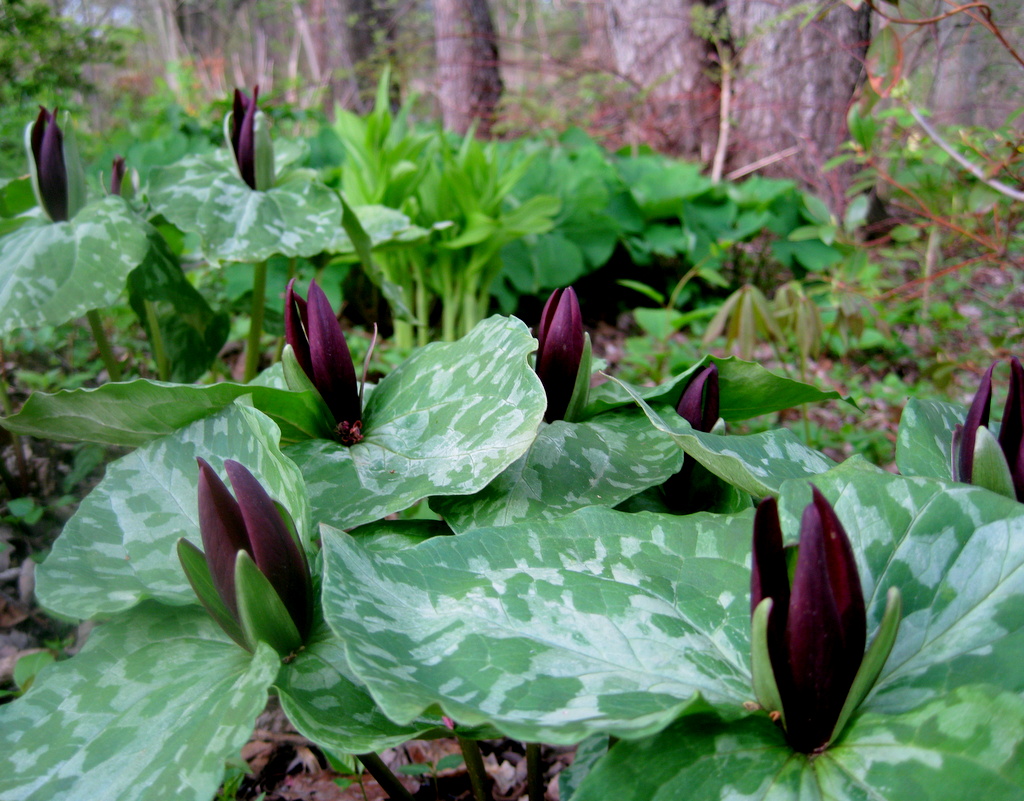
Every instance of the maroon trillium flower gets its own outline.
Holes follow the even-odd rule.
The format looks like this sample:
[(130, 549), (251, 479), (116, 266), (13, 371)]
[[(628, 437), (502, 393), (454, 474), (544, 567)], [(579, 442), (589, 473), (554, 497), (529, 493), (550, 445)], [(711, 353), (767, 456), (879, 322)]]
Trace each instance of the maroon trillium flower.
[(341, 327), (325, 294), (315, 282), (311, 282), (307, 300), (303, 301), (294, 291), (294, 278), (287, 287), (285, 306), (285, 340), (292, 348), (298, 363), (324, 400), (334, 417), (336, 438), (343, 444), (351, 445), (362, 440), (361, 404), (353, 362)]
[[(690, 424), (694, 430), (706, 433), (710, 433), (719, 418), (720, 398), (718, 368), (713, 362), (695, 375), (690, 381), (681, 396), (676, 408), (677, 413)], [(697, 511), (692, 507), (695, 503), (701, 508), (707, 508), (701, 504), (702, 498), (697, 497), (701, 492), (691, 492), (697, 461), (687, 454), (680, 471), (665, 481), (662, 486), (662, 491), (666, 501), (674, 511)]]
[(776, 501), (769, 497), (758, 506), (754, 524), (751, 593), (752, 614), (766, 597), (773, 600), (767, 628), (768, 652), (782, 710), (787, 739), (794, 750), (810, 754), (829, 744), (865, 654), (866, 622), (865, 605), (855, 558), (845, 531), (830, 504), (813, 486), (813, 501), (803, 511), (796, 568), (790, 585)]
[(224, 465), (237, 498), (233, 497), (221, 479), (208, 463), (200, 458), (198, 492), (199, 524), (207, 565), (217, 593), (234, 618), (238, 621), (239, 613), (236, 586), (236, 567), (239, 551), (247, 553), (275, 590), (303, 640), (307, 637), (312, 623), (312, 586), (306, 557), (274, 502), (256, 478), (240, 463), (227, 459)]
[(231, 143), (241, 177), (251, 189), (257, 190), (256, 171), (256, 158), (255, 121), (259, 92), (259, 87), (255, 86), (251, 98), (244, 92), (236, 88), (234, 93), (233, 112), (231, 123)]
[(120, 156), (116, 156), (113, 160), (112, 165), (110, 190), (110, 194), (119, 196), (122, 195), (122, 187), (126, 171), (126, 166), (124, 158)]
[(63, 133), (56, 121), (57, 108), (51, 113), (41, 106), (39, 114), (31, 129), (30, 141), (32, 155), (36, 170), (41, 204), (50, 219), (57, 223), (69, 220), (69, 193), (67, 167), (65, 162)]
[(564, 419), (569, 407), (575, 387), (585, 346), (585, 341), (578, 299), (572, 287), (554, 290), (543, 309), (537, 333), (539, 344), (536, 362), (536, 371), (544, 387), (548, 402), (544, 420), (551, 422)]
[[(1024, 368), (1016, 356), (1010, 359), (1011, 378), (998, 439), (998, 444), (1012, 483), (1016, 500), (1024, 502)], [(989, 367), (982, 378), (964, 424), (955, 428), (953, 435), (953, 479), (965, 483), (976, 483), (975, 462), (980, 428), (988, 428), (992, 396), (992, 377), (997, 361)]]

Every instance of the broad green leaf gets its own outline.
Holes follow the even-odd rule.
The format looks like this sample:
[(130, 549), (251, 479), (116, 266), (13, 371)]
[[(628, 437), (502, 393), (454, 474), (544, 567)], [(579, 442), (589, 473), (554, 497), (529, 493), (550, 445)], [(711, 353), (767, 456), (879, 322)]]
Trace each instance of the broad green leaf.
[(301, 472), (277, 449), (278, 429), (269, 418), (250, 408), (235, 405), (144, 446), (109, 465), (102, 481), (83, 501), (57, 541), (45, 562), (37, 569), (37, 596), (42, 605), (55, 613), (74, 618), (105, 616), (131, 607), (148, 597), (175, 604), (198, 603), (181, 567), (175, 550), (180, 536), (199, 544), (196, 456), (204, 457), (220, 472), (224, 459), (235, 459), (252, 471), (271, 496), (287, 506), (305, 543), (311, 536), (308, 507)]
[(200, 386), (190, 386), (139, 379), (121, 383), (108, 383), (94, 389), (76, 389), (53, 394), (33, 393), (19, 412), (0, 421), (0, 425), (13, 432), (62, 441), (83, 441), (118, 446), (137, 447), (163, 435), (169, 434), (230, 406), (239, 398), (250, 398), (252, 404), (272, 418), (281, 430), (282, 440), (287, 443), (324, 435), (333, 426), (325, 419), (321, 401), (311, 393), (297, 393), (256, 383), (245, 385), (226, 382)]
[(952, 437), (955, 426), (964, 424), (967, 412), (963, 406), (946, 402), (909, 398), (901, 416), (896, 447), (896, 462), (901, 474), (909, 476), (923, 476), (949, 480), (952, 476)]
[(483, 489), (472, 495), (435, 499), (430, 505), (458, 532), (489, 526), (507, 525), (528, 518), (553, 519), (585, 506), (613, 506), (649, 487), (658, 485), (680, 470), (683, 454), (672, 438), (654, 428), (640, 411), (633, 409), (601, 415), (580, 423), (557, 422), (543, 426), (528, 451)]
[(763, 715), (731, 720), (710, 708), (685, 718), (654, 737), (636, 742), (621, 742), (591, 769), (570, 801), (677, 801), (739, 801), (746, 798), (779, 801), (906, 801), (913, 798), (952, 801), (976, 796), (982, 787), (986, 799), (1009, 801), (1023, 797), (1024, 775), (1019, 754), (1024, 742), (1024, 702), (1019, 697), (984, 687), (967, 687), (899, 716), (865, 714), (855, 721), (843, 742), (814, 758), (791, 753), (778, 730)]
[(124, 289), (127, 276), (145, 257), (149, 246), (144, 226), (123, 199), (114, 196), (89, 204), (70, 222), (26, 225), (0, 240), (0, 336), (16, 328), (61, 324), (84, 314), (88, 311), (113, 304)]
[(526, 359), (537, 344), (523, 324), (514, 318), (493, 317), (479, 324), (469, 335), (454, 343), (429, 345), (417, 351), (377, 385), (363, 412), (363, 441), (348, 448), (324, 439), (292, 445), (287, 452), (305, 475), (316, 520), (346, 529), (410, 507), (422, 498), (436, 495), (469, 494), (480, 490), (526, 451), (535, 437), (547, 402), (541, 384)]
[(271, 648), (262, 645), (252, 656), (227, 639), (201, 608), (173, 609), (150, 603), (96, 629), (79, 655), (44, 670), (24, 697), (0, 708), (0, 798), (22, 801), (65, 801), (87, 799), (210, 801), (223, 779), (225, 759), (236, 757), (250, 736), (256, 717), (263, 709), (280, 661)]
[(364, 753), (383, 750), (439, 730), (449, 734), (440, 717), (417, 720), (406, 726), (395, 724), (381, 712), (365, 689), (355, 682), (345, 661), (343, 644), (324, 627), (314, 634), (306, 647), (283, 667), (274, 686), (289, 721), (305, 736), (332, 753)]
[(346, 645), (347, 662), (389, 718), (405, 724), (436, 703), (461, 724), (491, 723), (509, 736), (529, 741), (571, 743), (593, 733), (639, 736), (663, 728), (690, 704), (698, 691), (711, 700), (752, 699), (748, 669), (748, 554), (753, 511), (735, 517), (700, 514), (683, 517), (621, 513), (601, 508), (588, 508), (554, 521), (533, 520), (511, 526), (473, 531), (456, 537), (441, 537), (398, 551), (370, 552), (348, 535), (322, 527), (325, 550), (324, 610), (327, 621)]
[(200, 235), (204, 255), (210, 260), (252, 262), (263, 261), (276, 254), (291, 257), (308, 257), (331, 250), (338, 237), (342, 211), (336, 193), (304, 171), (292, 172), (268, 191), (253, 191), (237, 174), (226, 151), (210, 156), (190, 156), (170, 166), (153, 170), (150, 179), (150, 201), (152, 208), (183, 231)]
[(718, 368), (721, 398), (720, 416), (726, 420), (735, 422), (799, 406), (805, 403), (817, 403), (832, 400), (851, 402), (834, 391), (826, 391), (770, 372), (760, 365), (734, 358), (706, 357), (674, 378), (656, 387), (647, 388), (633, 387), (627, 389), (623, 381), (608, 382), (591, 391), (591, 403), (588, 410), (591, 414), (632, 402), (632, 395), (637, 394), (650, 404), (659, 403), (675, 406), (689, 381), (696, 372), (713, 362)]
[(822, 454), (806, 446), (789, 429), (776, 429), (752, 435), (723, 435), (696, 431), (682, 418), (675, 414), (661, 415), (653, 409), (630, 387), (623, 385), (646, 414), (655, 428), (670, 435), (686, 453), (715, 475), (755, 497), (761, 497), (777, 493), (783, 481), (796, 478), (809, 478), (833, 468), (834, 463)]
[[(904, 710), (967, 683), (989, 683), (1014, 692), (1024, 692), (1024, 608), (1019, 601), (1024, 594), (1024, 505), (982, 489), (936, 480), (895, 476), (882, 471), (868, 472), (844, 465), (812, 480), (833, 505), (848, 534), (857, 560), (868, 613), (869, 640), (881, 621), (889, 588), (898, 587), (902, 596), (902, 616), (895, 644), (867, 706), (881, 711)], [(807, 481), (787, 483), (780, 497), (784, 532), (795, 537), (803, 507), (811, 500)]]
[[(141, 264), (129, 274), (127, 283), (130, 304), (144, 326), (152, 344), (154, 322), (161, 337), (171, 369), (168, 377), (170, 381), (189, 383), (197, 379), (210, 367), (228, 336), (230, 324), (226, 313), (215, 313), (203, 297), (186, 277), (175, 254), (156, 230), (146, 225), (149, 249)], [(150, 319), (150, 308), (155, 319)]]

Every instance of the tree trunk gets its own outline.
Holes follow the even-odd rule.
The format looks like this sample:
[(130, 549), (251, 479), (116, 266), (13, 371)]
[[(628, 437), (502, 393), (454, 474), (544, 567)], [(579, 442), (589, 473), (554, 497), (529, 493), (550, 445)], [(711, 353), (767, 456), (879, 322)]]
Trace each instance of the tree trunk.
[(727, 0), (732, 37), (740, 53), (734, 100), (736, 127), (731, 165), (738, 168), (762, 160), (779, 159), (761, 169), (762, 173), (795, 177), (839, 209), (844, 206), (844, 188), (849, 175), (842, 170), (822, 172), (823, 163), (835, 155), (847, 137), (846, 115), (853, 95), (863, 76), (863, 61), (869, 38), (869, 13), (866, 5), (856, 12), (841, 3), (833, 4), (827, 14), (802, 25), (807, 10), (799, 0)]
[(639, 114), (633, 119), (637, 127), (633, 133), (639, 140), (682, 155), (709, 160), (714, 147), (718, 102), (718, 89), (708, 71), (713, 65), (711, 43), (695, 34), (691, 22), (691, 8), (705, 4), (698, 0), (617, 0), (606, 3), (608, 35), (616, 72), (638, 90)]
[(497, 40), (486, 0), (434, 0), (435, 45), (437, 58), (438, 97), (445, 127), (463, 135), (476, 120), (477, 132), (484, 136), (488, 135), (495, 119), (496, 108), (503, 89), (500, 73)]

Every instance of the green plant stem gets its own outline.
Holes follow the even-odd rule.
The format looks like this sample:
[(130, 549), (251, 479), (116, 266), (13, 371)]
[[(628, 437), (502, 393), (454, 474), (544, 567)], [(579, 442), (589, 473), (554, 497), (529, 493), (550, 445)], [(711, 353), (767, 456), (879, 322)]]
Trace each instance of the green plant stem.
[(395, 775), (382, 760), (378, 754), (370, 752), (356, 755), (356, 757), (391, 799), (399, 799), (403, 801), (413, 801), (413, 796), (401, 783)]
[(429, 343), (429, 320), (430, 314), (428, 290), (422, 264), (413, 259), (413, 269), (415, 292), (415, 312), (417, 320), (417, 345), (421, 347)]
[(86, 316), (102, 359), (107, 369), (110, 381), (119, 382), (122, 377), (121, 365), (116, 358), (104, 331), (102, 320), (96, 309), (87, 312)]
[(541, 759), (541, 747), (539, 743), (526, 743), (527, 772), (527, 785), (529, 801), (544, 801), (544, 788)]
[(485, 787), (486, 774), (481, 753), (478, 744), (472, 740), (456, 736), (459, 744), (469, 776), (474, 797), (478, 801), (492, 801), (490, 796)]
[(167, 357), (156, 313), (155, 306), (151, 300), (145, 300), (144, 305), (149, 331), (150, 341), (159, 379), (168, 382), (170, 374), (170, 367)]
[(258, 370), (261, 347), (261, 342), (265, 305), (267, 262), (263, 261), (254, 265), (254, 277), (250, 324), (250, 328), (247, 341), (245, 357), (244, 384), (255, 378)]
[[(273, 359), (273, 363), (279, 362), (282, 356), (285, 343), (285, 336), (278, 337)], [(296, 257), (289, 258), (286, 282), (286, 286), (290, 283), (296, 272), (297, 261)]]
[[(20, 435), (10, 431), (11, 442), (14, 452), (19, 474), (17, 485), (0, 459), (0, 475), (9, 492), (11, 498), (17, 497), (27, 492), (28, 484), (28, 470)], [(0, 403), (7, 417), (14, 413), (13, 404), (10, 397), (10, 389), (7, 380), (4, 350), (0, 342)]]

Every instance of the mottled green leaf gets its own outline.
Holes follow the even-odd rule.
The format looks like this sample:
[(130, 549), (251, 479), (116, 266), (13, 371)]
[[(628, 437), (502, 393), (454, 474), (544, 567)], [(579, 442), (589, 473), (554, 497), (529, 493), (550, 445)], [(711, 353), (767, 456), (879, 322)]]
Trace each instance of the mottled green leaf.
[(1017, 696), (983, 687), (966, 687), (898, 716), (865, 714), (855, 721), (842, 742), (814, 759), (791, 753), (778, 730), (763, 715), (730, 721), (711, 709), (687, 717), (654, 737), (635, 742), (621, 742), (589, 772), (571, 801), (737, 801), (750, 798), (777, 801), (902, 801), (915, 798), (933, 801), (958, 801), (976, 796), (982, 789), (986, 800), (1015, 801), (1024, 795), (1024, 764), (1019, 756), (1024, 743), (1024, 702)]
[(343, 644), (324, 627), (313, 635), (305, 648), (289, 663), (282, 668), (276, 683), (276, 689), (284, 711), (297, 730), (317, 744), (334, 753), (365, 753), (397, 746), (404, 742), (445, 728), (440, 717), (417, 720), (406, 726), (395, 724), (380, 711), (366, 690), (355, 681), (346, 663)]
[(279, 657), (265, 645), (252, 656), (227, 639), (201, 608), (173, 609), (149, 603), (95, 630), (80, 655), (44, 669), (26, 696), (0, 708), (0, 798), (24, 801), (82, 801), (86, 799), (210, 801), (223, 778), (225, 759), (237, 757), (266, 702), (267, 690), (278, 671)]
[(924, 476), (948, 480), (952, 478), (952, 439), (954, 427), (964, 423), (967, 411), (962, 405), (945, 402), (910, 398), (907, 402), (900, 420), (896, 449), (896, 463), (901, 473), (908, 476)]
[(633, 402), (632, 391), (650, 404), (665, 404), (675, 407), (692, 376), (712, 362), (718, 367), (721, 397), (720, 416), (728, 421), (738, 421), (795, 407), (807, 403), (818, 403), (830, 400), (850, 401), (834, 391), (824, 391), (810, 385), (772, 373), (760, 365), (733, 357), (705, 357), (684, 372), (656, 387), (629, 387), (621, 381), (610, 381), (592, 391), (589, 412), (594, 413)]
[[(226, 150), (211, 155), (188, 157), (171, 166), (154, 170), (150, 180), (150, 201), (154, 209), (184, 231), (197, 233), (201, 237), (204, 255), (211, 260), (252, 262), (265, 260), (273, 255), (310, 257), (322, 253), (352, 253), (356, 250), (342, 226), (342, 208), (337, 194), (322, 183), (313, 171), (299, 169), (287, 173), (266, 191), (252, 191), (240, 178)], [(398, 211), (380, 206), (355, 206), (354, 211), (373, 246), (400, 245), (419, 240), (428, 235), (427, 231), (411, 224), (407, 216)]]
[(535, 436), (547, 402), (541, 384), (526, 360), (536, 343), (524, 324), (513, 318), (492, 317), (478, 325), (470, 334), (455, 343), (430, 345), (417, 351), (377, 385), (363, 411), (363, 441), (348, 448), (327, 440), (308, 441), (288, 448), (287, 455), (298, 464), (306, 480), (317, 521), (345, 528), (375, 520), (409, 507), (421, 499), (432, 495), (467, 494), (478, 491), (527, 450)]
[(481, 491), (469, 496), (454, 496), (433, 501), (431, 505), (457, 532), (491, 525), (506, 525), (530, 517), (555, 518), (585, 506), (613, 506), (645, 489), (662, 483), (682, 466), (682, 452), (671, 437), (653, 427), (638, 409), (600, 415), (580, 423), (559, 422), (543, 426), (528, 451)]
[(673, 414), (661, 415), (653, 409), (630, 387), (624, 386), (656, 428), (670, 435), (686, 453), (718, 477), (756, 497), (777, 493), (783, 481), (796, 478), (808, 478), (831, 469), (836, 464), (819, 452), (805, 446), (789, 429), (775, 429), (751, 435), (724, 435), (695, 431), (683, 418)]
[(131, 607), (148, 596), (175, 604), (198, 603), (180, 565), (176, 551), (177, 541), (181, 536), (199, 544), (196, 456), (204, 457), (220, 472), (224, 459), (235, 459), (247, 467), (262, 483), (272, 497), (283, 502), (289, 510), (304, 541), (310, 541), (309, 514), (301, 473), (278, 449), (278, 429), (270, 419), (249, 407), (233, 406), (193, 424), (172, 435), (154, 441), (109, 465), (101, 483), (85, 498), (37, 572), (37, 595), (43, 607), (66, 617), (85, 618), (108, 615)]
[(340, 228), (341, 208), (336, 193), (304, 171), (297, 171), (267, 191), (254, 191), (238, 176), (224, 151), (211, 156), (189, 156), (171, 166), (152, 170), (149, 199), (154, 211), (162, 215), (183, 231), (196, 233), (201, 237), (203, 254), (210, 260), (251, 262), (263, 261), (276, 254), (292, 257), (308, 257), (330, 250)]
[(0, 240), (0, 336), (15, 328), (61, 324), (95, 309), (113, 304), (124, 289), (127, 276), (146, 256), (149, 245), (143, 224), (120, 197), (114, 196), (89, 204), (70, 222), (29, 224)]
[(78, 389), (51, 394), (33, 393), (18, 413), (2, 420), (0, 424), (12, 432), (62, 441), (83, 441), (111, 445), (135, 447), (175, 431), (231, 405), (238, 399), (248, 397), (253, 405), (271, 417), (281, 430), (282, 441), (287, 443), (324, 435), (331, 427), (324, 417), (322, 402), (311, 393), (297, 393), (256, 383), (245, 385), (225, 382), (199, 386), (182, 385), (140, 379), (121, 383), (108, 383), (93, 389)]
[[(888, 588), (897, 587), (902, 594), (903, 614), (895, 645), (868, 704), (877, 709), (905, 709), (967, 683), (990, 683), (1015, 692), (1024, 691), (1024, 583), (1024, 505), (979, 488), (924, 478), (912, 479), (880, 472), (866, 472), (844, 466), (814, 479), (814, 483), (832, 503), (849, 536), (857, 559), (868, 612), (869, 639), (883, 616)], [(785, 486), (781, 498), (784, 533), (795, 536), (803, 506), (811, 500), (808, 482), (794, 482)]]
[(374, 553), (362, 548), (353, 537), (322, 528), (325, 547), (324, 609), (327, 621), (346, 645), (347, 662), (389, 717), (402, 724), (436, 703), (461, 724), (491, 723), (510, 736), (530, 741), (569, 743), (599, 731), (636, 736), (661, 729), (687, 707), (697, 691), (712, 699), (749, 699), (747, 567), (752, 511), (738, 516), (695, 515), (684, 517), (621, 513), (602, 508), (588, 508), (554, 521), (534, 521), (430, 540), (410, 549)]

